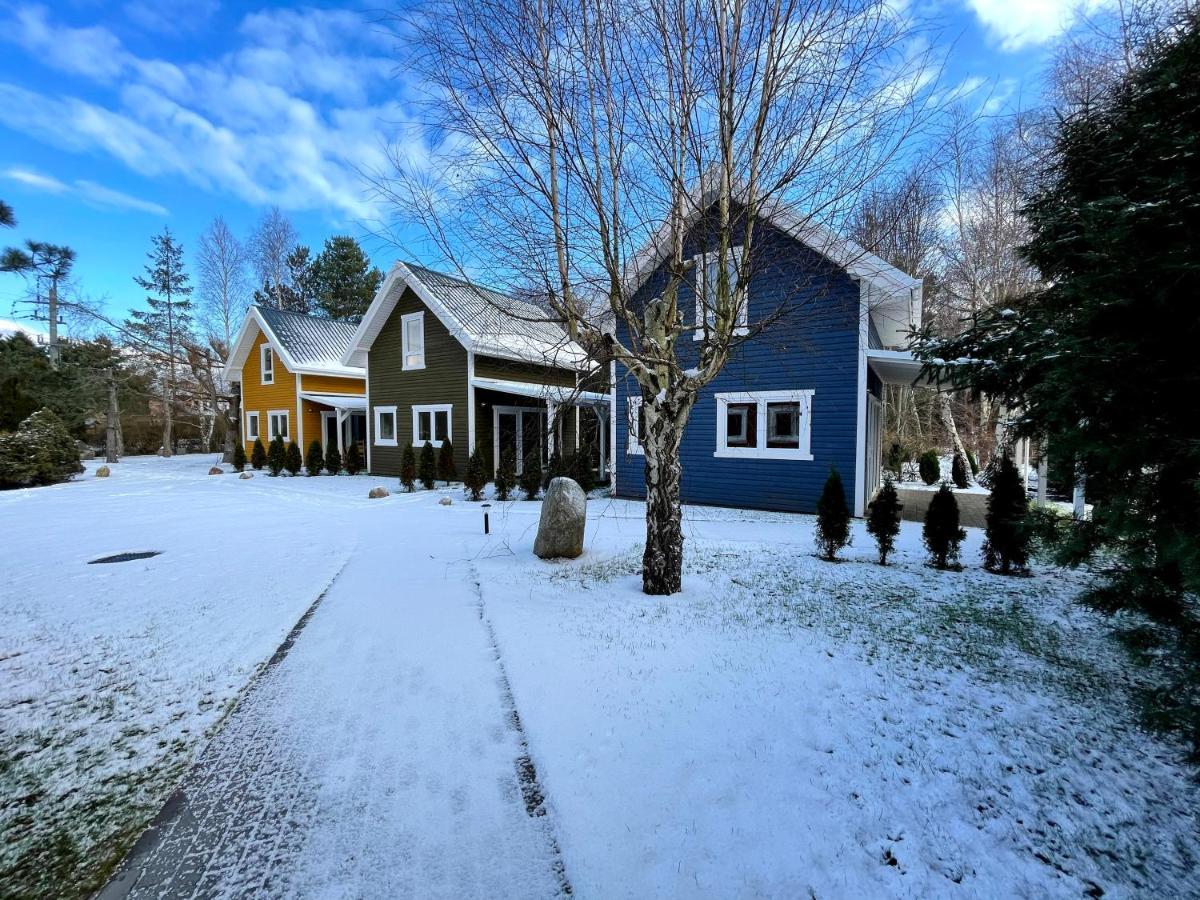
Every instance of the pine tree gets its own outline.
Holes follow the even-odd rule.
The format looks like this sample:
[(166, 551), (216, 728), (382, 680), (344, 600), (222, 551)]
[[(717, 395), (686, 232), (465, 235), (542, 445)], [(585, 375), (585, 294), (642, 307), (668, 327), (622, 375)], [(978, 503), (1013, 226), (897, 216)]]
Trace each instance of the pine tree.
[(1028, 499), (1019, 473), (1010, 456), (1005, 452), (993, 482), (987, 504), (986, 537), (983, 550), (985, 568), (1002, 574), (1022, 574), (1026, 572), (1029, 554)]
[(487, 483), (486, 468), (480, 447), (478, 443), (469, 458), (466, 472), (463, 479), (465, 488), (469, 494), (469, 498), (473, 501), (478, 501), (482, 499), (482, 493)]
[(438, 451), (437, 464), (438, 477), (448, 483), (457, 479), (458, 475), (454, 458), (454, 449), (448, 437), (442, 443)]
[(886, 566), (888, 557), (894, 548), (895, 539), (900, 530), (901, 514), (903, 507), (899, 500), (894, 482), (891, 477), (887, 477), (874, 498), (868, 505), (866, 530), (875, 539), (878, 548), (880, 566)]
[(970, 484), (967, 472), (967, 464), (962, 455), (955, 453), (952, 460), (952, 473), (951, 478), (956, 488), (962, 489), (966, 489)]
[(319, 475), (324, 465), (324, 455), (319, 441), (314, 440), (310, 442), (304, 461), (304, 467), (307, 474), (310, 477)]
[(235, 443), (233, 454), (233, 468), (239, 473), (243, 472), (247, 463), (247, 459), (243, 442), (239, 440)]
[(302, 468), (304, 463), (302, 454), (297, 444), (294, 440), (289, 442), (286, 449), (285, 462), (285, 467), (290, 475), (294, 476), (298, 475)]
[(381, 271), (371, 266), (368, 258), (357, 241), (350, 236), (335, 236), (326, 240), (324, 248), (311, 265), (311, 275), (316, 305), (319, 311), (331, 319), (358, 322), (366, 312), (383, 278)]
[(958, 505), (952, 490), (948, 483), (943, 483), (938, 491), (932, 497), (924, 519), (923, 541), (930, 554), (932, 564), (938, 569), (957, 568), (960, 543), (966, 536), (965, 530), (961, 528)]
[(416, 454), (411, 444), (406, 444), (401, 454), (400, 473), (400, 481), (406, 492), (414, 492), (417, 479), (417, 471)]
[(345, 455), (344, 466), (347, 473), (352, 476), (356, 475), (362, 470), (363, 466), (362, 458), (357, 441), (351, 441)]
[(267, 463), (268, 459), (267, 451), (260, 437), (255, 439), (251, 455), (251, 465), (256, 470), (262, 470)]
[(135, 276), (133, 281), (147, 292), (147, 309), (133, 311), (125, 329), (134, 337), (135, 348), (150, 358), (163, 370), (160, 377), (164, 419), (162, 445), (163, 455), (170, 456), (173, 451), (173, 421), (178, 392), (178, 365), (186, 360), (185, 346), (192, 340), (192, 303), (190, 299), (193, 289), (184, 266), (184, 251), (182, 245), (165, 226), (162, 234), (153, 237), (144, 276)]
[(850, 543), (850, 514), (840, 476), (836, 469), (832, 467), (817, 505), (817, 546), (823, 558), (830, 561), (835, 560), (839, 551)]
[(426, 441), (421, 449), (418, 472), (421, 481), (426, 490), (434, 490), (436, 483), (437, 468), (434, 449), (430, 441)]
[(271, 440), (266, 460), (270, 475), (274, 477), (279, 476), (286, 466), (287, 451), (281, 436), (278, 435)]
[(542, 468), (539, 450), (535, 449), (527, 454), (523, 462), (523, 469), (519, 477), (520, 487), (524, 494), (526, 500), (536, 500), (542, 485)]
[(925, 484), (930, 485), (937, 483), (940, 478), (940, 465), (938, 455), (935, 450), (927, 450), (920, 457), (918, 463), (918, 470), (921, 478)]
[(324, 467), (329, 475), (338, 475), (342, 467), (342, 459), (336, 443), (330, 443), (325, 455)]
[(505, 450), (501, 455), (500, 463), (497, 470), (494, 482), (496, 500), (507, 501), (517, 484), (514, 455), (511, 450)]

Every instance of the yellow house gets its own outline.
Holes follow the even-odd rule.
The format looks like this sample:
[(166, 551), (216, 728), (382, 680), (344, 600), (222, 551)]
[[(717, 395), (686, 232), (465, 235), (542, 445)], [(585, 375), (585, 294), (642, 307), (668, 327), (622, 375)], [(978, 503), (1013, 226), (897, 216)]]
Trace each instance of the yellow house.
[(241, 432), (247, 456), (258, 437), (267, 445), (274, 436), (282, 436), (285, 442), (295, 440), (303, 452), (312, 440), (318, 440), (326, 450), (333, 442), (343, 454), (351, 442), (357, 443), (365, 459), (366, 421), (366, 369), (342, 364), (340, 358), (349, 347), (357, 325), (259, 306), (250, 307), (226, 363), (226, 380), (240, 384), (242, 413)]

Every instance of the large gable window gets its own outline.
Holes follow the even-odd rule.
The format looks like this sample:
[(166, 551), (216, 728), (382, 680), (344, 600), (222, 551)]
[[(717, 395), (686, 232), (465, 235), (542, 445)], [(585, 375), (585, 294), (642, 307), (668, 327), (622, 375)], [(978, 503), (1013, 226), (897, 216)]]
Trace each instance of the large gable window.
[(260, 358), (261, 384), (266, 385), (273, 384), (274, 380), (274, 355), (272, 347), (267, 343), (264, 342), (260, 348)]
[(719, 393), (715, 395), (717, 406), (717, 436), (715, 456), (774, 459), (811, 460), (811, 427), (813, 390), (769, 391), (749, 393)]
[[(707, 330), (715, 327), (721, 258), (716, 251), (697, 255), (694, 259), (696, 307), (695, 320), (697, 327), (693, 333), (693, 340), (701, 340)], [(743, 252), (741, 247), (731, 248), (725, 259), (725, 267), (731, 291), (737, 291)], [(733, 335), (744, 335), (748, 333), (748, 298), (744, 295), (738, 309)], [(701, 323), (707, 324), (708, 328), (701, 327)]]
[(402, 315), (402, 370), (424, 369), (425, 365), (424, 342), (424, 312)]
[(412, 407), (413, 425), (413, 447), (422, 447), (427, 440), (435, 448), (440, 448), (443, 442), (451, 439), (452, 421), (452, 404), (430, 404)]

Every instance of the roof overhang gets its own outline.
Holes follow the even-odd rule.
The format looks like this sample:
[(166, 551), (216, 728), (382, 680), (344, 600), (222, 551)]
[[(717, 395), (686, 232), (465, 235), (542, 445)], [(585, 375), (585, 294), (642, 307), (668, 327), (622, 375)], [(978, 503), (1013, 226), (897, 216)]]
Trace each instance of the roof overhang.
[(277, 338), (261, 313), (254, 307), (249, 307), (225, 365), (227, 381), (240, 383), (242, 379), (242, 370), (254, 345), (256, 329), (262, 332), (276, 356), (292, 374), (328, 375), (342, 377), (365, 379), (365, 372), (362, 367), (346, 365), (322, 367), (300, 366)]
[(411, 269), (402, 262), (397, 262), (384, 280), (341, 359), (343, 365), (365, 367), (369, 350), (392, 313), (405, 288), (411, 289), (465, 349), (485, 355), (498, 357), (514, 361), (580, 370), (586, 366), (587, 358), (582, 348), (567, 341), (553, 353), (537, 352), (522, 353), (498, 343), (476, 340), (465, 325), (446, 308)]
[(367, 406), (366, 397), (362, 395), (343, 395), (325, 394), (301, 391), (300, 394), (301, 398), (306, 399), (312, 402), (332, 407), (336, 409), (353, 410), (366, 410)]
[(476, 388), (538, 399), (551, 403), (578, 406), (596, 406), (607, 405), (610, 399), (608, 394), (580, 390), (568, 387), (485, 378), (475, 377), (470, 380), (471, 385)]
[(867, 349), (866, 353), (868, 365), (884, 383), (935, 388), (939, 385), (930, 377), (921, 378), (923, 363), (915, 358), (910, 351), (897, 350)]

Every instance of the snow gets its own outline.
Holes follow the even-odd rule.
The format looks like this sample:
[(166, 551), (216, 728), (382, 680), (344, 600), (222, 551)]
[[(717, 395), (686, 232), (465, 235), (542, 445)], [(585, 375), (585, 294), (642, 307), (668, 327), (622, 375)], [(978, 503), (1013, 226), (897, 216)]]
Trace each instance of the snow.
[[(1124, 658), (1105, 620), (1074, 602), (1088, 576), (1040, 568), (1032, 578), (999, 578), (978, 569), (980, 534), (971, 530), (960, 574), (925, 568), (916, 524), (904, 523), (893, 567), (873, 565), (871, 542), (858, 525), (845, 563), (814, 558), (811, 517), (688, 507), (684, 593), (651, 599), (638, 592), (643, 505), (592, 498), (581, 559), (543, 563), (531, 554), (541, 503), (492, 501), (490, 537), (476, 503), (437, 504), (448, 491), (400, 493), (392, 479), (205, 476), (212, 456), (124, 460), (107, 480), (84, 476), (72, 484), (0, 494), (0, 565), (9, 576), (0, 595), (0, 755), (21, 761), (0, 775), (0, 894), (22, 852), (66, 833), (76, 844), (75, 893), (167, 798), (182, 773), (188, 812), (161, 829), (159, 844), (127, 871), (151, 879), (131, 895), (301, 896), (555, 896), (560, 865), (577, 897), (972, 896), (1077, 897), (1096, 886), (1112, 897), (1194, 894), (1199, 791), (1177, 745), (1137, 728), (1129, 699), (1150, 675)], [(529, 815), (516, 773), (528, 752), (546, 803)], [(164, 551), (145, 561), (87, 566), (96, 556), (141, 548)], [(283, 660), (262, 668), (286, 634), (325, 593)], [(29, 817), (18, 818), (10, 799), (34, 794)], [(373, 486), (393, 488), (390, 498), (366, 500)]]

